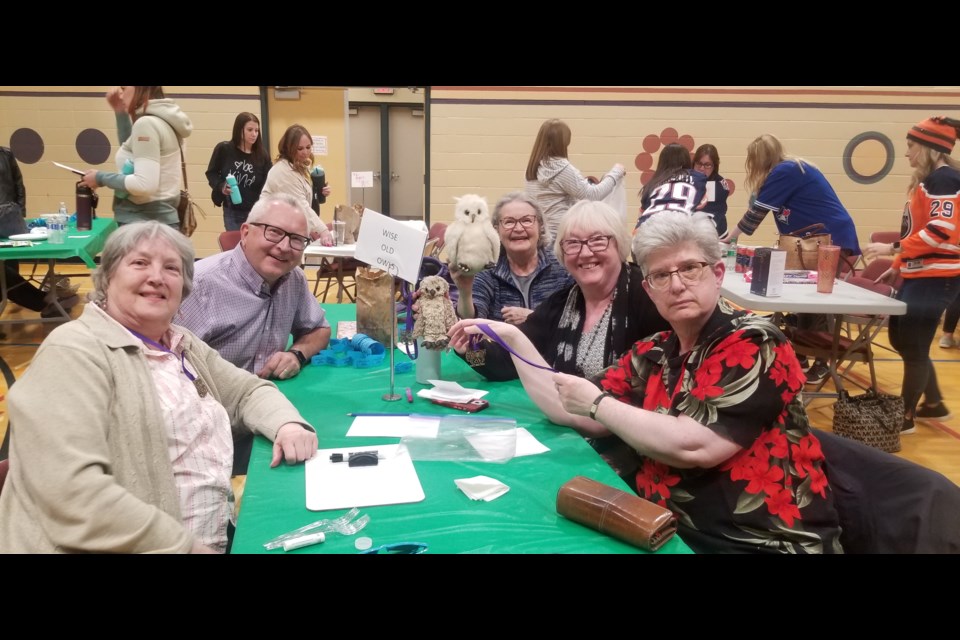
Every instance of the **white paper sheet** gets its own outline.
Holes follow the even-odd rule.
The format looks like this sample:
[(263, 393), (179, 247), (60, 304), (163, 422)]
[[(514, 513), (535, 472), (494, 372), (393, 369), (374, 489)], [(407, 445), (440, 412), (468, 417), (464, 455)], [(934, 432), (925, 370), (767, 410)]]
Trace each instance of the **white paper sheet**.
[[(382, 445), (374, 447), (359, 447), (319, 450), (313, 458), (305, 463), (306, 491), (306, 508), (313, 511), (417, 502), (422, 501), (425, 495), (412, 461), (407, 452), (396, 445)], [(348, 454), (353, 452), (376, 450), (382, 457), (375, 466), (350, 467), (347, 462), (334, 463), (329, 459), (332, 453)]]
[(522, 427), (517, 428), (516, 450), (515, 457), (540, 454), (551, 450), (537, 440), (528, 430)]
[(378, 437), (396, 437), (400, 438), (407, 436), (426, 438), (436, 438), (440, 422), (440, 417), (410, 415), (412, 416), (356, 416), (346, 435), (350, 437), (355, 436)]

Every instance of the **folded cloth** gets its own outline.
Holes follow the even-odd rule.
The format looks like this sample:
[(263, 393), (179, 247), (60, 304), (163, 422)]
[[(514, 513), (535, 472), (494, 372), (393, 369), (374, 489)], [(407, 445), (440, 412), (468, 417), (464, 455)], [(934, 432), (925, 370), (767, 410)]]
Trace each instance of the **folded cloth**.
[(508, 486), (488, 476), (476, 476), (472, 478), (454, 480), (457, 487), (473, 500), (478, 500), (491, 501), (503, 495), (510, 490)]
[(578, 475), (563, 485), (557, 493), (557, 512), (569, 519), (630, 544), (651, 551), (656, 551), (672, 537), (677, 529), (677, 521), (671, 511), (635, 495)]

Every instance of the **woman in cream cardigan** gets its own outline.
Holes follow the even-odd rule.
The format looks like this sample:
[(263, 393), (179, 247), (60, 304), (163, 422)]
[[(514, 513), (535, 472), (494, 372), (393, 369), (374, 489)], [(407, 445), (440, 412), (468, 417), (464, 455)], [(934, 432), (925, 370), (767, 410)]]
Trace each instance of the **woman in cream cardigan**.
[[(333, 236), (318, 215), (312, 212), (311, 205), (313, 198), (313, 183), (310, 177), (309, 170), (314, 161), (312, 150), (312, 137), (303, 125), (293, 124), (286, 130), (279, 143), (277, 160), (269, 172), (261, 194), (261, 198), (280, 193), (287, 193), (303, 201), (303, 207), (308, 213), (308, 235), (315, 240), (319, 239), (324, 246), (333, 246)], [(322, 194), (329, 197), (331, 191), (329, 187), (324, 187)]]

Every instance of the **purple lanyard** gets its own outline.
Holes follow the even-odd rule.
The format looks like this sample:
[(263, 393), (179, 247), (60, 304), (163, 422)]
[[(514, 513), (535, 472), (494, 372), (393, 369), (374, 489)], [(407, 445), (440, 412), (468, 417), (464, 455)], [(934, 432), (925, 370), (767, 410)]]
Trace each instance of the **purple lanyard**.
[(498, 334), (487, 324), (483, 323), (478, 323), (476, 326), (494, 342), (499, 345), (511, 354), (526, 363), (536, 368), (556, 373), (558, 372), (550, 367), (537, 364), (526, 359), (518, 354), (500, 338)]
[[(174, 352), (163, 345), (131, 329), (127, 328), (128, 331), (145, 343), (161, 351), (168, 353), (172, 355), (176, 355)], [(183, 372), (191, 383), (196, 384), (196, 376), (188, 371), (185, 366), (185, 350), (181, 350), (181, 367)]]

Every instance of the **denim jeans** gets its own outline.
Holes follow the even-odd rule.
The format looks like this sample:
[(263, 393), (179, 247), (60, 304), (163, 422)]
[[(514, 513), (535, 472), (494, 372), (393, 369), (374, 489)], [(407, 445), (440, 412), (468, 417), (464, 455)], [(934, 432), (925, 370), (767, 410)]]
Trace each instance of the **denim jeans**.
[(249, 214), (249, 210), (242, 210), (232, 207), (230, 202), (228, 201), (223, 204), (224, 212), (224, 220), (225, 230), (230, 231), (240, 230), (241, 225), (246, 221)]
[(938, 329), (942, 313), (957, 297), (960, 287), (960, 276), (943, 278), (938, 277), (906, 279), (896, 297), (907, 304), (906, 315), (889, 316), (889, 336), (891, 344), (903, 359), (904, 373), (901, 393), (907, 414), (912, 417), (922, 394), (927, 405), (935, 405), (943, 400), (937, 381), (935, 369), (929, 355), (930, 348)]

